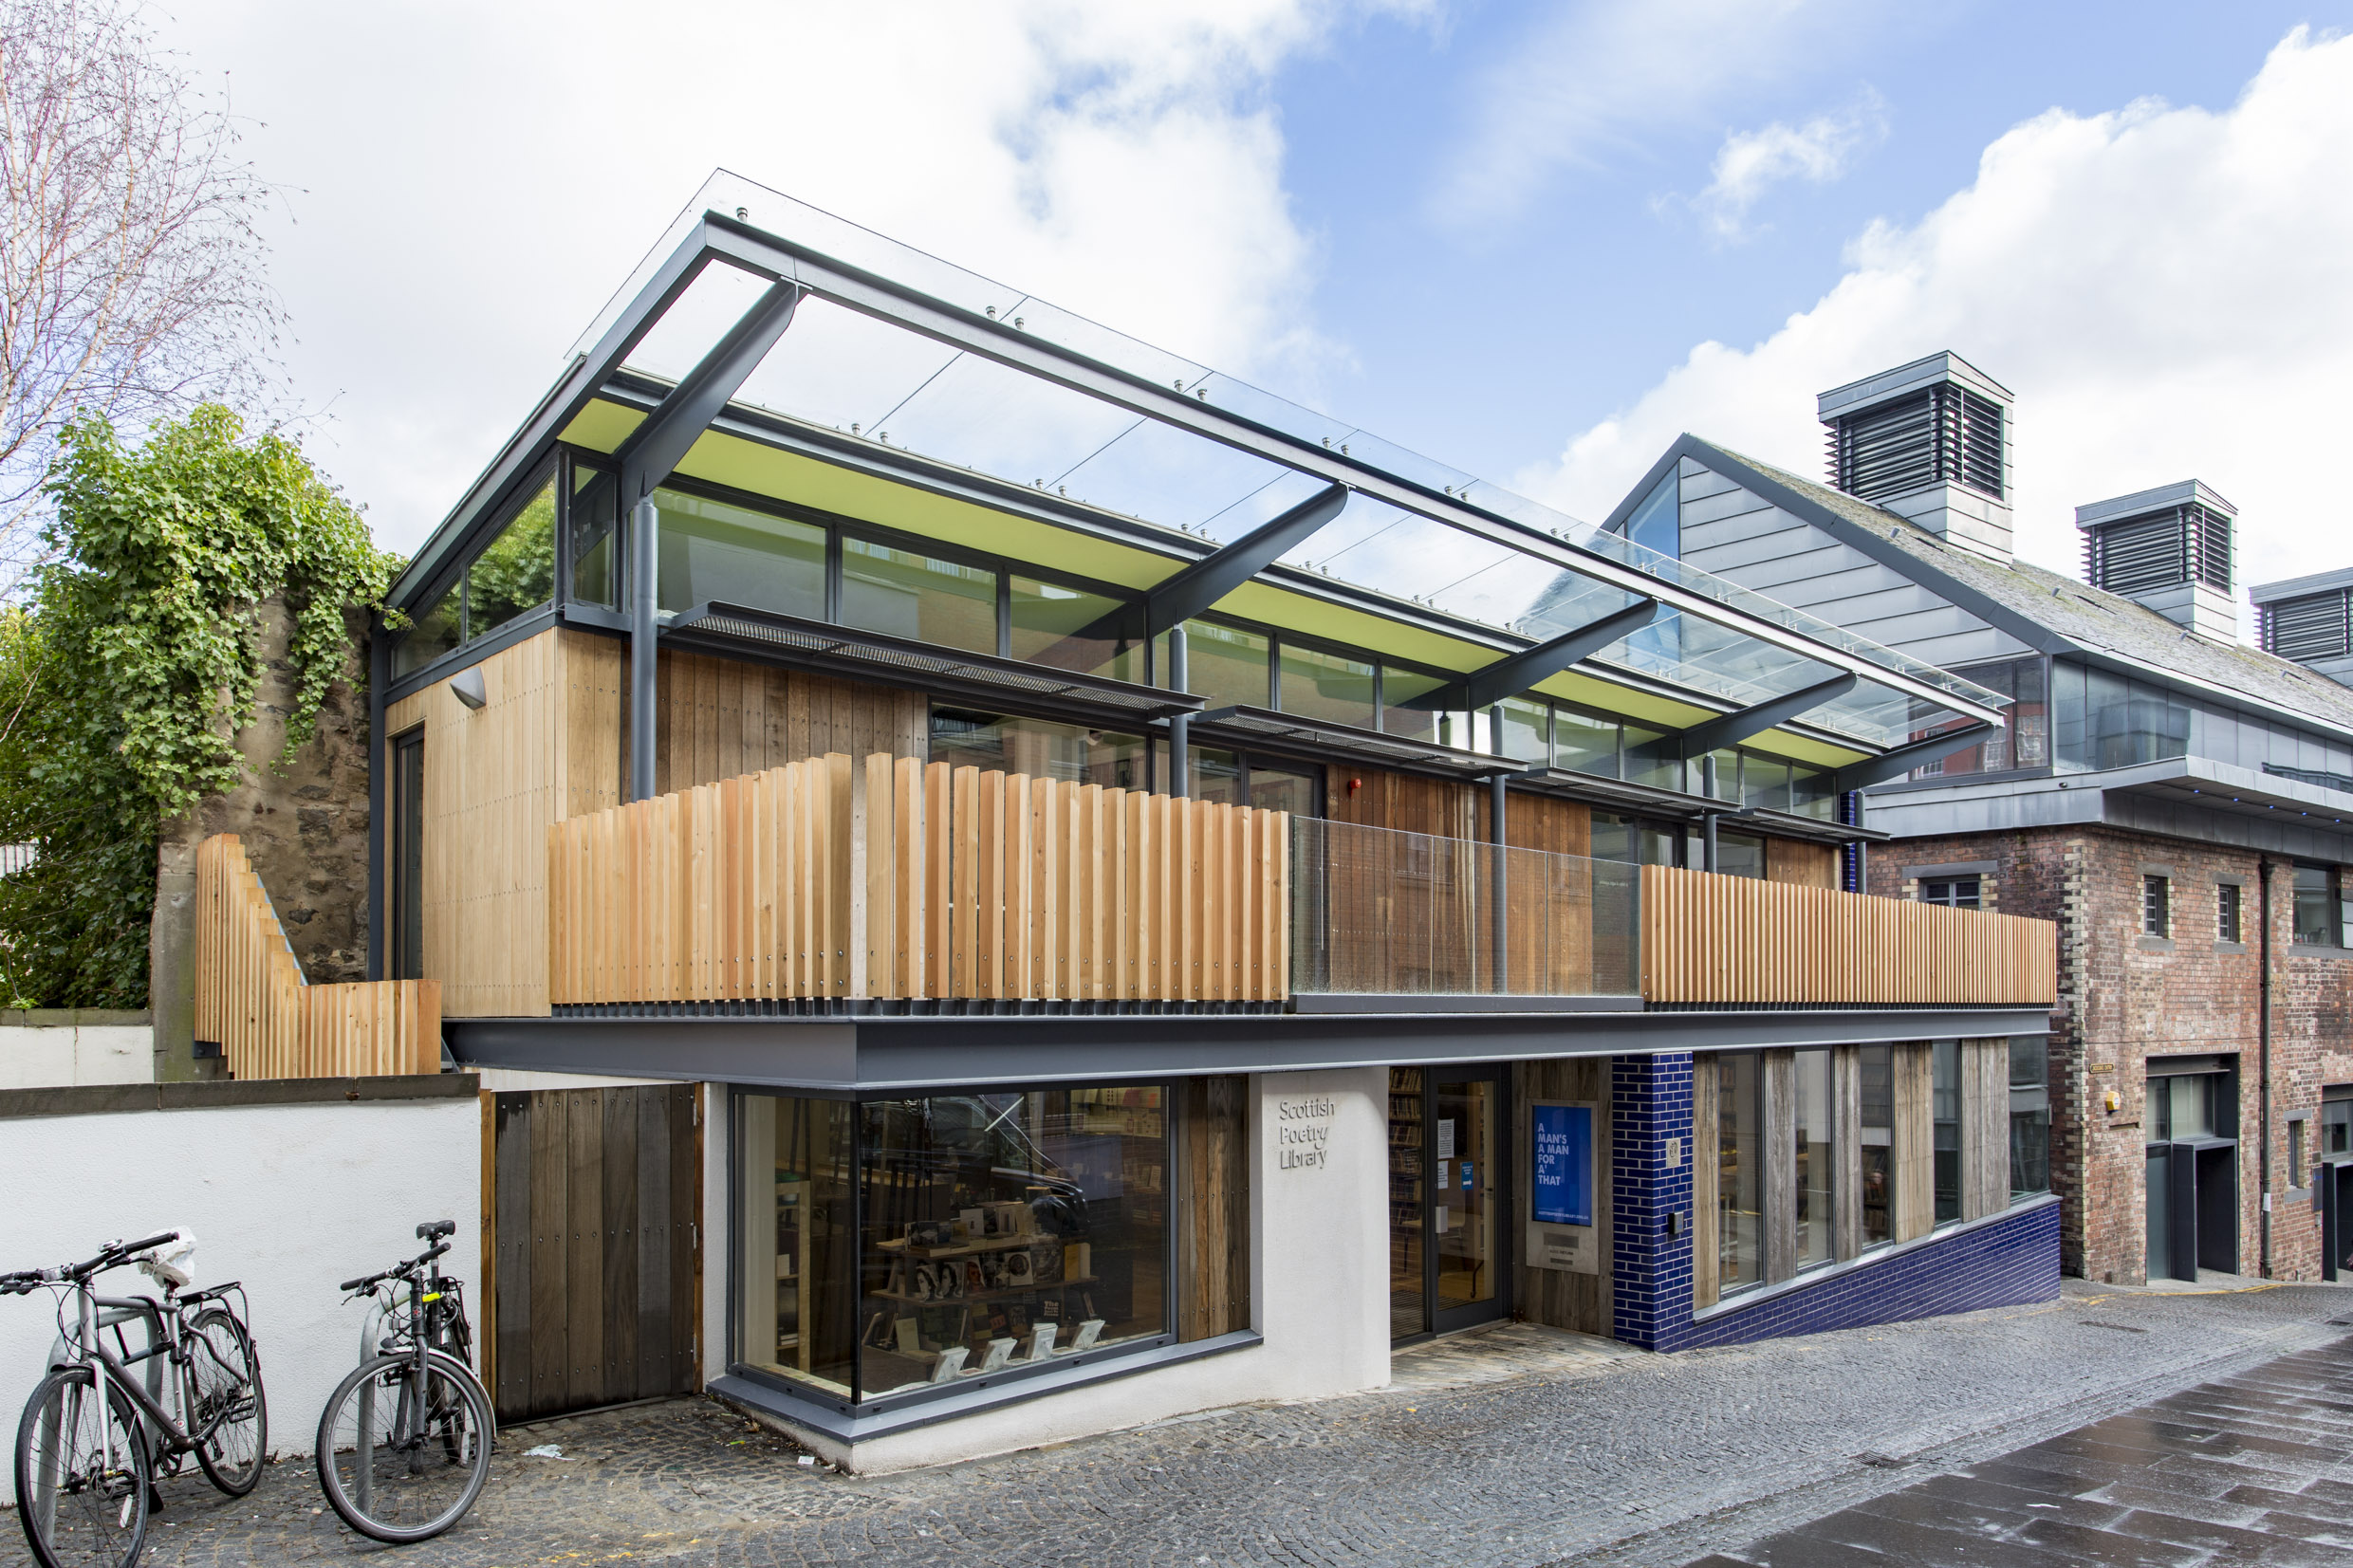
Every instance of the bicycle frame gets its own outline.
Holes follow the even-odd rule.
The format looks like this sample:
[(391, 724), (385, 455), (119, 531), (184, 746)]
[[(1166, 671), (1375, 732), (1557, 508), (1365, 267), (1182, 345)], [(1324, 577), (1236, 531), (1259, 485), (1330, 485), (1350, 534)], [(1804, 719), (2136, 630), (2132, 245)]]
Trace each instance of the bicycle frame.
[[(195, 1408), (195, 1369), (180, 1314), (198, 1302), (223, 1299), (235, 1285), (215, 1286), (165, 1301), (150, 1297), (104, 1298), (85, 1280), (76, 1282), (77, 1325), (63, 1361), (53, 1354), (51, 1365), (93, 1365), (102, 1397), (107, 1386), (120, 1387), (131, 1401), (157, 1446), (157, 1460), (193, 1452), (227, 1418), (224, 1411), (197, 1430), (187, 1425)], [(122, 1326), (135, 1319), (144, 1322), (149, 1334), (148, 1347), (136, 1353), (109, 1351), (103, 1338), (110, 1328), (120, 1343)], [(172, 1393), (179, 1409), (176, 1414), (162, 1402), (161, 1386), (165, 1374), (151, 1367), (148, 1377), (136, 1376), (130, 1369), (137, 1363), (151, 1363), (162, 1356), (172, 1373)], [(114, 1463), (110, 1430), (105, 1439), (107, 1463)]]

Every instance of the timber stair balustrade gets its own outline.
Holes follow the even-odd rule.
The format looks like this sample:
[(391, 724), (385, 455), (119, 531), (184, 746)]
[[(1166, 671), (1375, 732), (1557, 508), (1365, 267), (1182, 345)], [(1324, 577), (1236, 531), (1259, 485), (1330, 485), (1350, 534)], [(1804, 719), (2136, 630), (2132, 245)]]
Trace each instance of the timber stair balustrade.
[(2050, 921), (1647, 864), (1641, 868), (1640, 912), (1642, 995), (1651, 1004), (2049, 1005), (2056, 992), (2056, 927)]
[(241, 1079), (435, 1074), (441, 1069), (440, 982), (433, 979), (308, 985), (267, 892), (236, 835), (221, 834), (203, 839), (196, 851), (197, 902), (194, 1037), (221, 1046), (232, 1077)]
[(1288, 993), (1288, 813), (875, 754), (860, 759), (835, 753), (558, 821), (547, 829), (550, 1002), (557, 1006), (663, 1003), (929, 1001), (950, 1003), (1279, 1005)]

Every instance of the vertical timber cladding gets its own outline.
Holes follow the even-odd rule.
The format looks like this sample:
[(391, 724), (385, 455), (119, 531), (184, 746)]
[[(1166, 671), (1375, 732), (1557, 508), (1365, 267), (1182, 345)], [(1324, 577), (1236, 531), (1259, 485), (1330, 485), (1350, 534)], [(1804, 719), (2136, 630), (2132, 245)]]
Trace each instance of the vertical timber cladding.
[(1180, 1157), (1187, 1200), (1180, 1216), (1178, 1338), (1188, 1343), (1251, 1327), (1251, 1297), (1249, 1079), (1241, 1074), (1188, 1079), (1180, 1083), (1183, 1144)]
[(497, 1093), (493, 1098), (493, 1255), (487, 1357), (497, 1414), (504, 1422), (695, 1390), (698, 1378), (700, 1143), (694, 1085)]
[(1600, 1268), (1595, 1274), (1529, 1266), (1515, 1245), (1514, 1306), (1526, 1319), (1555, 1328), (1608, 1336), (1613, 1331), (1611, 1215), (1612, 1127), (1609, 1059), (1597, 1057), (1516, 1062), (1512, 1065), (1511, 1099), (1512, 1222), (1524, 1231), (1532, 1209), (1531, 1106), (1536, 1100), (1591, 1102), (1597, 1107), (1593, 1129), (1595, 1169), (1600, 1174), (1593, 1187)]
[[(1326, 766), (1325, 803), (1328, 820), (1472, 843), (1489, 841), (1489, 796), (1485, 786), (1353, 765)], [(1522, 994), (1581, 994), (1590, 989), (1593, 940), (1584, 891), (1547, 885), (1533, 866), (1521, 865), (1510, 873), (1508, 937), (1511, 990)], [(1444, 875), (1445, 865), (1468, 866), (1468, 861), (1419, 867), (1360, 866), (1334, 871), (1329, 898), (1382, 932), (1386, 960), (1374, 968), (1392, 978), (1409, 964), (1396, 955), (1432, 947), (1419, 924), (1438, 906), (1393, 902), (1392, 873)], [(1581, 802), (1522, 791), (1508, 792), (1505, 841), (1509, 847), (1584, 858), (1591, 854), (1591, 809)], [(1484, 931), (1486, 917), (1473, 878), (1464, 876), (1449, 918)], [(1490, 976), (1483, 972), (1427, 977), (1433, 989), (1489, 989)], [(1389, 979), (1374, 978), (1368, 988), (1389, 989)]]
[[(481, 661), (488, 701), (481, 710), (468, 710), (442, 680), (392, 703), (384, 717), (387, 737), (424, 726), (423, 973), (441, 982), (444, 1017), (547, 1015), (547, 828), (551, 823), (620, 803), (625, 765), (626, 643), (586, 632), (551, 629)], [(657, 789), (665, 793), (834, 751), (922, 758), (928, 748), (928, 705), (924, 695), (702, 656), (663, 652), (659, 664)]]

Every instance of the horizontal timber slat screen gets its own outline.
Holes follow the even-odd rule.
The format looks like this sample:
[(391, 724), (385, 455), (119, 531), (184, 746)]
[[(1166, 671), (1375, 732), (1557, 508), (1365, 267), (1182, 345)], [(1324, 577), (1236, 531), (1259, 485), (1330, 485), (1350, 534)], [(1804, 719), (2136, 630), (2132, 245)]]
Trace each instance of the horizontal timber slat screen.
[(439, 982), (428, 980), (307, 985), (266, 890), (235, 835), (214, 835), (198, 844), (194, 1039), (220, 1044), (232, 1076), (239, 1079), (431, 1074), (439, 1072), (441, 1056)]
[(549, 997), (554, 1005), (679, 1001), (862, 999), (1273, 1002), (1288, 991), (1287, 813), (915, 760), (835, 753), (565, 820), (548, 828)]
[(2047, 921), (1654, 865), (1641, 868), (1642, 995), (1652, 1003), (1888, 1004), (2047, 1005), (2055, 1000), (2055, 926)]

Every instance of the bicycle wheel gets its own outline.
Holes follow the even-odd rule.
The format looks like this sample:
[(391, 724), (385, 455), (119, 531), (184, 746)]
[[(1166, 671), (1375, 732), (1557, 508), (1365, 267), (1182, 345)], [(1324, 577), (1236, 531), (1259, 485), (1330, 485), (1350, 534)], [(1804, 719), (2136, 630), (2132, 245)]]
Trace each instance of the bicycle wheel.
[(425, 1540), (448, 1529), (472, 1507), (487, 1479), (495, 1425), (488, 1397), (468, 1368), (438, 1353), (429, 1353), (421, 1375), (414, 1356), (387, 1355), (364, 1363), (343, 1379), (322, 1415), (317, 1443), (317, 1467), (322, 1487), (333, 1508), (355, 1531), (395, 1544)]
[(201, 1312), (190, 1326), (190, 1370), (194, 1396), (188, 1415), (189, 1432), (197, 1439), (195, 1455), (207, 1479), (222, 1493), (236, 1498), (253, 1490), (268, 1452), (266, 1401), (258, 1362), (249, 1331), (230, 1310), (215, 1305)]
[(132, 1568), (139, 1555), (147, 1523), (152, 1479), (149, 1457), (139, 1421), (124, 1395), (110, 1388), (102, 1401), (90, 1368), (77, 1365), (53, 1371), (35, 1390), (20, 1420), (13, 1473), (20, 1522), (35, 1559), (46, 1568)]

